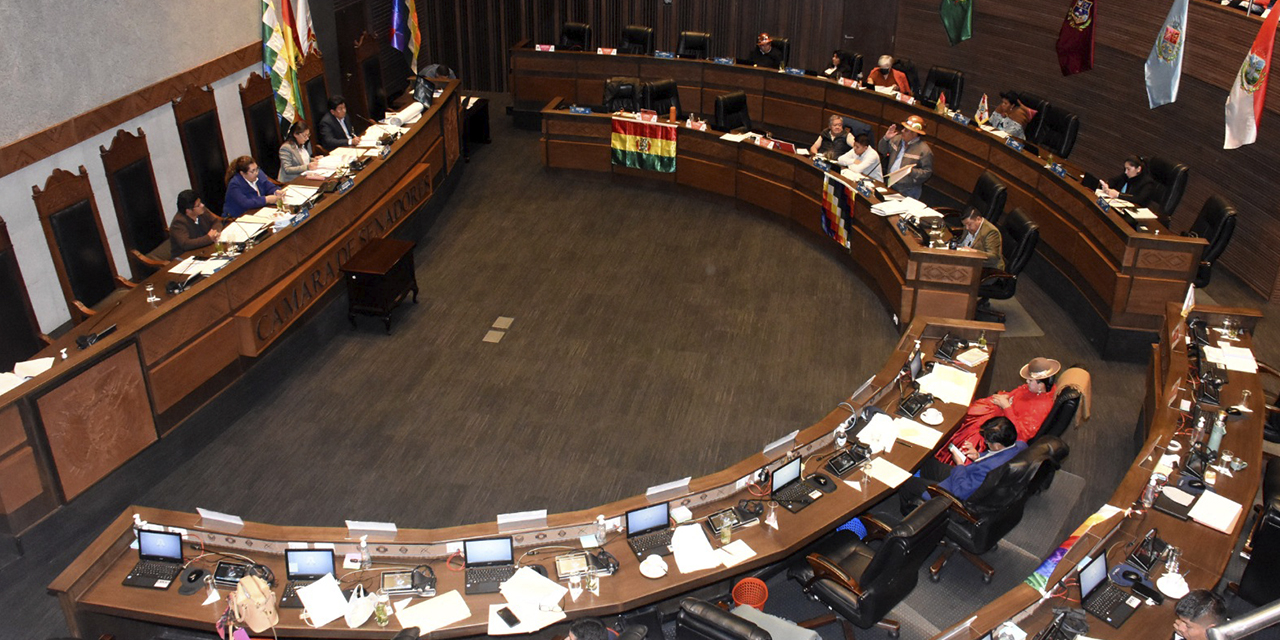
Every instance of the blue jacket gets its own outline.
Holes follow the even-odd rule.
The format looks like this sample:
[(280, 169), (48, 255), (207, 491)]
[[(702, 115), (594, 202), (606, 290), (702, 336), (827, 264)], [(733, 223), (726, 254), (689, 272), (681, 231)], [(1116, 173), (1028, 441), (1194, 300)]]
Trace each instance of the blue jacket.
[(960, 500), (967, 500), (982, 484), (989, 472), (1008, 462), (1020, 452), (1027, 448), (1027, 443), (1018, 440), (1014, 445), (986, 456), (965, 466), (955, 467), (947, 478), (938, 485)]
[(257, 181), (258, 192), (254, 190), (240, 173), (236, 173), (228, 184), (225, 199), (222, 215), (227, 218), (239, 217), (246, 212), (266, 206), (265, 196), (274, 194), (278, 191), (278, 187), (266, 177), (264, 173), (260, 172)]

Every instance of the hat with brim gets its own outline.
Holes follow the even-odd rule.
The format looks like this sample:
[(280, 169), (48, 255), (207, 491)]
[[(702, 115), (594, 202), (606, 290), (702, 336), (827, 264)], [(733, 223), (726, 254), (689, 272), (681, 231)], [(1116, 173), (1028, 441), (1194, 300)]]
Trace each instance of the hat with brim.
[(912, 131), (920, 135), (927, 135), (923, 121), (917, 116), (913, 116), (900, 123), (905, 129)]
[(1057, 374), (1061, 369), (1061, 365), (1059, 361), (1048, 358), (1037, 357), (1032, 359), (1028, 364), (1021, 368), (1020, 375), (1023, 379), (1036, 380), (1043, 380), (1051, 377)]

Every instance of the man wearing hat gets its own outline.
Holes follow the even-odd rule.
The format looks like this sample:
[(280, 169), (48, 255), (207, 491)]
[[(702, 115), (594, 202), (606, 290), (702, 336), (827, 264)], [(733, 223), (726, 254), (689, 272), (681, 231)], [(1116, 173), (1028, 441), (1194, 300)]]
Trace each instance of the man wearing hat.
[(1002, 99), (990, 117), (989, 124), (999, 130), (1013, 137), (1021, 139), (1025, 139), (1025, 128), (1032, 118), (1030, 111), (1021, 103), (1019, 94), (1012, 91), (1005, 91), (1000, 94)]
[(926, 133), (923, 118), (913, 114), (901, 123), (901, 129), (896, 125), (890, 125), (879, 144), (879, 153), (888, 161), (887, 180), (892, 180), (893, 172), (910, 167), (909, 172), (887, 185), (908, 197), (919, 199), (922, 193), (922, 186), (933, 174), (933, 155), (931, 149), (923, 139)]
[(780, 69), (783, 65), (783, 56), (780, 50), (773, 48), (771, 36), (767, 32), (763, 32), (758, 35), (756, 47), (753, 49), (748, 58), (751, 64), (758, 67), (765, 67), (775, 69)]
[[(1055, 359), (1036, 357), (1021, 368), (1020, 374), (1024, 380), (1024, 384), (1009, 392), (1002, 392), (974, 402), (969, 408), (958, 429), (952, 436), (949, 443), (966, 452), (970, 450), (981, 453), (986, 447), (980, 429), (988, 420), (1002, 415), (1014, 423), (1017, 433), (1017, 440), (1025, 442), (1036, 435), (1052, 407), (1056, 397), (1052, 391), (1057, 375), (1061, 369), (1061, 364)], [(944, 446), (935, 456), (939, 461), (951, 464), (958, 462), (948, 448)]]

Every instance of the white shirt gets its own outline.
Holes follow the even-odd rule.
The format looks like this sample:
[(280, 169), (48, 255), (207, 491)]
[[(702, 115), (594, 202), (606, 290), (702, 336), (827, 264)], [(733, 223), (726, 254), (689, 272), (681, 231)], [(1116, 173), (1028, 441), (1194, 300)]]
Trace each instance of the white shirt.
[(874, 180), (883, 181), (883, 173), (879, 155), (873, 146), (867, 145), (862, 154), (858, 154), (854, 148), (838, 158), (837, 163)]

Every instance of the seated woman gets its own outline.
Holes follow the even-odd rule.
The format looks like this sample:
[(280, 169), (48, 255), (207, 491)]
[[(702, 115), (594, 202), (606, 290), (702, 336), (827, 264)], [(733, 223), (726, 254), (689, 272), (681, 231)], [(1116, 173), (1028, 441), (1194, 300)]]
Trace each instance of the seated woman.
[(310, 141), (311, 132), (305, 121), (299, 120), (290, 125), (285, 141), (280, 148), (279, 153), (280, 166), (278, 180), (283, 183), (290, 182), (300, 177), (306, 171), (315, 169), (318, 163), (313, 152)]
[(1123, 173), (1108, 182), (1102, 182), (1100, 186), (1109, 197), (1122, 199), (1136, 204), (1145, 207), (1155, 194), (1157, 185), (1153, 179), (1145, 173), (1146, 166), (1145, 162), (1140, 156), (1131, 156), (1125, 159)]
[(992, 126), (1018, 139), (1025, 139), (1025, 128), (1032, 118), (1031, 112), (1020, 102), (1020, 96), (1015, 92), (1007, 91), (1000, 94), (1001, 102), (991, 114), (989, 121)]
[(823, 75), (828, 78), (833, 80), (846, 79), (853, 79), (855, 75), (853, 68), (853, 54), (843, 50), (834, 50), (832, 58), (832, 66), (824, 71)]
[[(967, 454), (970, 450), (981, 453), (987, 448), (981, 433), (981, 426), (995, 417), (1004, 416), (1013, 422), (1017, 432), (1017, 440), (1024, 442), (1035, 436), (1051, 409), (1055, 400), (1055, 394), (1051, 393), (1056, 376), (1062, 367), (1055, 359), (1036, 357), (1023, 367), (1019, 373), (1026, 382), (1009, 393), (998, 393), (973, 403), (948, 443), (959, 448)], [(949, 464), (960, 463), (945, 445), (935, 455), (936, 460)]]
[(265, 176), (261, 174), (258, 164), (249, 156), (241, 156), (232, 161), (228, 168), (226, 175), (227, 188), (223, 210), (223, 218), (236, 218), (248, 211), (276, 203), (280, 197), (277, 193), (278, 187)]

